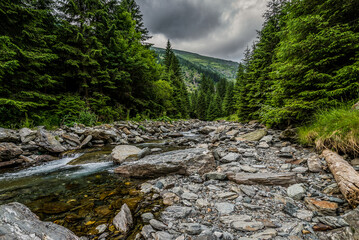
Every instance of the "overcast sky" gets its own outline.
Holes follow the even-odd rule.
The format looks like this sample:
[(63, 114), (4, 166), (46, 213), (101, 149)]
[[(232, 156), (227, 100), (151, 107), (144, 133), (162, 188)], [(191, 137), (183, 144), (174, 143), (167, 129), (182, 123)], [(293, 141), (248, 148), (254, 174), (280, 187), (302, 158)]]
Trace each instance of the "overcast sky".
[(203, 55), (238, 61), (242, 60), (243, 52), (247, 46), (251, 46), (256, 37), (256, 30), (260, 30), (263, 22), (262, 16), (266, 8), (267, 0), (136, 0), (140, 7), (145, 25), (148, 29), (153, 38), (148, 41), (159, 47), (165, 47), (168, 38), (170, 39), (173, 48), (198, 53)]

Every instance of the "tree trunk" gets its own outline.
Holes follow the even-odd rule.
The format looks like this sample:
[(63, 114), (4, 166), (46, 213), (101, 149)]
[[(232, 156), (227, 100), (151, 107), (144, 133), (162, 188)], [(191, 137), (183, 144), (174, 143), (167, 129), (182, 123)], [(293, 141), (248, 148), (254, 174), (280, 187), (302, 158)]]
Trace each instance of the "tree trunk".
[(355, 208), (359, 205), (359, 175), (350, 164), (341, 157), (341, 156), (334, 152), (329, 150), (324, 150), (323, 155), (325, 159), (328, 164), (330, 170), (334, 176), (338, 184), (340, 190), (343, 195), (350, 205)]

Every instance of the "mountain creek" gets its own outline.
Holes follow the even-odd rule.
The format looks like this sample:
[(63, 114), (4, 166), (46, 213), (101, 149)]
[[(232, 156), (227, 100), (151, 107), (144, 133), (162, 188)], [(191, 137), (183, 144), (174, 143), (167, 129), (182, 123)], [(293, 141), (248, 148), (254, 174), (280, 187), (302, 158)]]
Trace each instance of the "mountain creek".
[[(0, 129), (0, 239), (120, 239), (193, 240), (300, 239), (359, 239), (359, 211), (350, 207), (342, 194), (323, 157), (310, 148), (306, 148), (296, 143), (295, 130), (289, 129), (284, 131), (269, 129), (254, 121), (246, 124), (222, 121), (210, 122), (191, 120), (171, 122), (121, 122), (93, 127), (79, 125), (48, 131), (40, 127), (35, 130), (25, 128), (20, 130)], [(358, 170), (359, 160), (348, 158), (354, 168)]]

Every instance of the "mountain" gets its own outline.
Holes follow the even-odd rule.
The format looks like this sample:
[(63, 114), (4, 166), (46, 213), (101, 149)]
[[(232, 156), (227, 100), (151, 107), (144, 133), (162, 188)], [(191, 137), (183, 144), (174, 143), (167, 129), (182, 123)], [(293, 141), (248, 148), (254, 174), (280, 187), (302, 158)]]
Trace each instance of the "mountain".
[[(203, 74), (213, 79), (213, 81), (218, 82), (220, 78), (224, 78), (230, 81), (235, 81), (236, 76), (238, 69), (238, 63), (236, 62), (205, 56), (200, 55), (198, 54), (174, 49), (173, 51), (178, 59), (180, 63), (182, 69), (185, 82), (189, 90), (192, 91), (197, 88), (199, 83), (201, 79), (201, 75)], [(154, 47), (151, 48), (157, 53), (159, 62), (162, 63), (164, 58), (165, 53), (165, 49)]]

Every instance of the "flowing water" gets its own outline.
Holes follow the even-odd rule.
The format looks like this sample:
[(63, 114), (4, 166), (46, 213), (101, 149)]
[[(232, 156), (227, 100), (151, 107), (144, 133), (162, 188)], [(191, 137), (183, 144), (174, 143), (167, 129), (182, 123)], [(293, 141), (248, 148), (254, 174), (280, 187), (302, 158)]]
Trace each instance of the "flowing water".
[[(158, 212), (162, 207), (160, 200), (147, 202), (138, 189), (143, 180), (124, 179), (112, 172), (117, 166), (108, 158), (114, 146), (107, 146), (100, 149), (93, 149), (68, 155), (58, 160), (47, 162), (37, 166), (5, 173), (0, 173), (0, 204), (18, 201), (26, 205), (44, 221), (51, 221), (66, 227), (73, 231), (77, 236), (92, 236), (94, 240), (100, 236), (96, 227), (102, 224), (107, 224), (108, 239), (125, 239), (114, 227), (111, 223), (113, 218), (125, 202), (133, 212), (135, 221), (135, 228), (127, 238), (132, 240), (142, 225), (140, 215), (145, 212)], [(180, 149), (162, 140), (148, 143), (138, 144), (139, 147), (160, 148), (165, 151)], [(183, 134), (187, 138), (194, 138), (197, 136), (189, 131)]]

